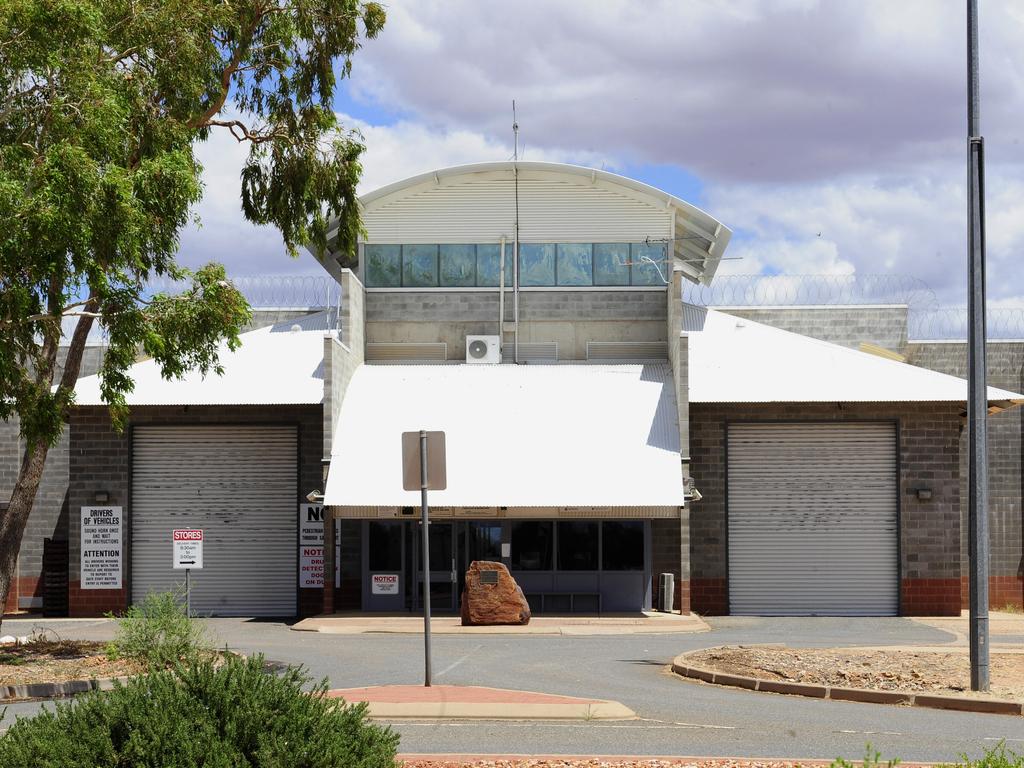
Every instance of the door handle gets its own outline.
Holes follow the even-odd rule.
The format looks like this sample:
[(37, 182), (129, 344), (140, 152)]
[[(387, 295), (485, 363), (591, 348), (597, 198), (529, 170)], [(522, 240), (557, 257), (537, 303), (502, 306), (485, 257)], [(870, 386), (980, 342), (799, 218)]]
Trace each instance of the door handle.
[(456, 560), (454, 556), (451, 562), (452, 562), (451, 566), (450, 579), (452, 583), (458, 582), (457, 581)]

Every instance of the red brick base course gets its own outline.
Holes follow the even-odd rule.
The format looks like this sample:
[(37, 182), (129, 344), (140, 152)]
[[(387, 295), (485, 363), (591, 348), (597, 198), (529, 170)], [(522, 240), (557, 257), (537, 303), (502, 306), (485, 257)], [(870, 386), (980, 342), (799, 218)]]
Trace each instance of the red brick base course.
[(96, 617), (101, 616), (108, 612), (121, 613), (127, 608), (128, 604), (127, 588), (115, 589), (82, 589), (79, 580), (69, 582), (69, 616), (74, 617)]
[[(1024, 576), (1019, 575), (1011, 576), (991, 576), (989, 582), (989, 604), (991, 609), (999, 609), (1009, 606), (1019, 608), (1024, 608)], [(969, 577), (963, 576), (961, 580), (961, 609), (969, 609)]]
[(728, 593), (727, 580), (722, 578), (714, 579), (694, 579), (690, 581), (691, 591), (691, 611), (703, 615), (727, 615), (729, 611), (728, 604)]
[(959, 616), (961, 611), (960, 602), (961, 579), (902, 579), (901, 584), (901, 616)]

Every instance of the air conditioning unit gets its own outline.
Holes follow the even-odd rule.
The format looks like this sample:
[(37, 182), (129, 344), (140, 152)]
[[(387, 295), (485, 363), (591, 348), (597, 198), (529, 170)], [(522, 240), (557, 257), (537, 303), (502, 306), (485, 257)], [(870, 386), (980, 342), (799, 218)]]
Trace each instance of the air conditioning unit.
[(501, 362), (500, 340), (498, 336), (484, 335), (466, 335), (466, 362), (473, 364), (497, 364)]

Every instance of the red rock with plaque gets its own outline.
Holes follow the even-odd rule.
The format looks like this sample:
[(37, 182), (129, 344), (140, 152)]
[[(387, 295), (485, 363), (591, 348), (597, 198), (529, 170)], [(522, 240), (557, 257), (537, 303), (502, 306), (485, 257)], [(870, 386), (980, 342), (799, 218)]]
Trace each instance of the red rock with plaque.
[(461, 599), (461, 622), (463, 626), (511, 625), (526, 625), (530, 621), (531, 611), (522, 591), (503, 563), (490, 561), (473, 561), (465, 574), (465, 587)]

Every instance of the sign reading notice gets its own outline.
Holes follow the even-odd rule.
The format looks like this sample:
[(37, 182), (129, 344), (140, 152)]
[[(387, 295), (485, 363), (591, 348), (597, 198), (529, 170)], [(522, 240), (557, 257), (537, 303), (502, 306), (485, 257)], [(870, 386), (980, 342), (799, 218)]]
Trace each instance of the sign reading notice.
[(202, 529), (175, 529), (172, 533), (173, 555), (173, 569), (203, 569), (203, 550), (204, 534)]
[(397, 574), (374, 574), (372, 577), (372, 594), (398, 595), (399, 578)]
[[(299, 504), (299, 588), (322, 588), (324, 571), (324, 537), (323, 506), (315, 504)], [(340, 586), (340, 529), (336, 524), (335, 531), (335, 587)]]
[(98, 507), (81, 507), (81, 589), (120, 589), (122, 585), (122, 506)]

